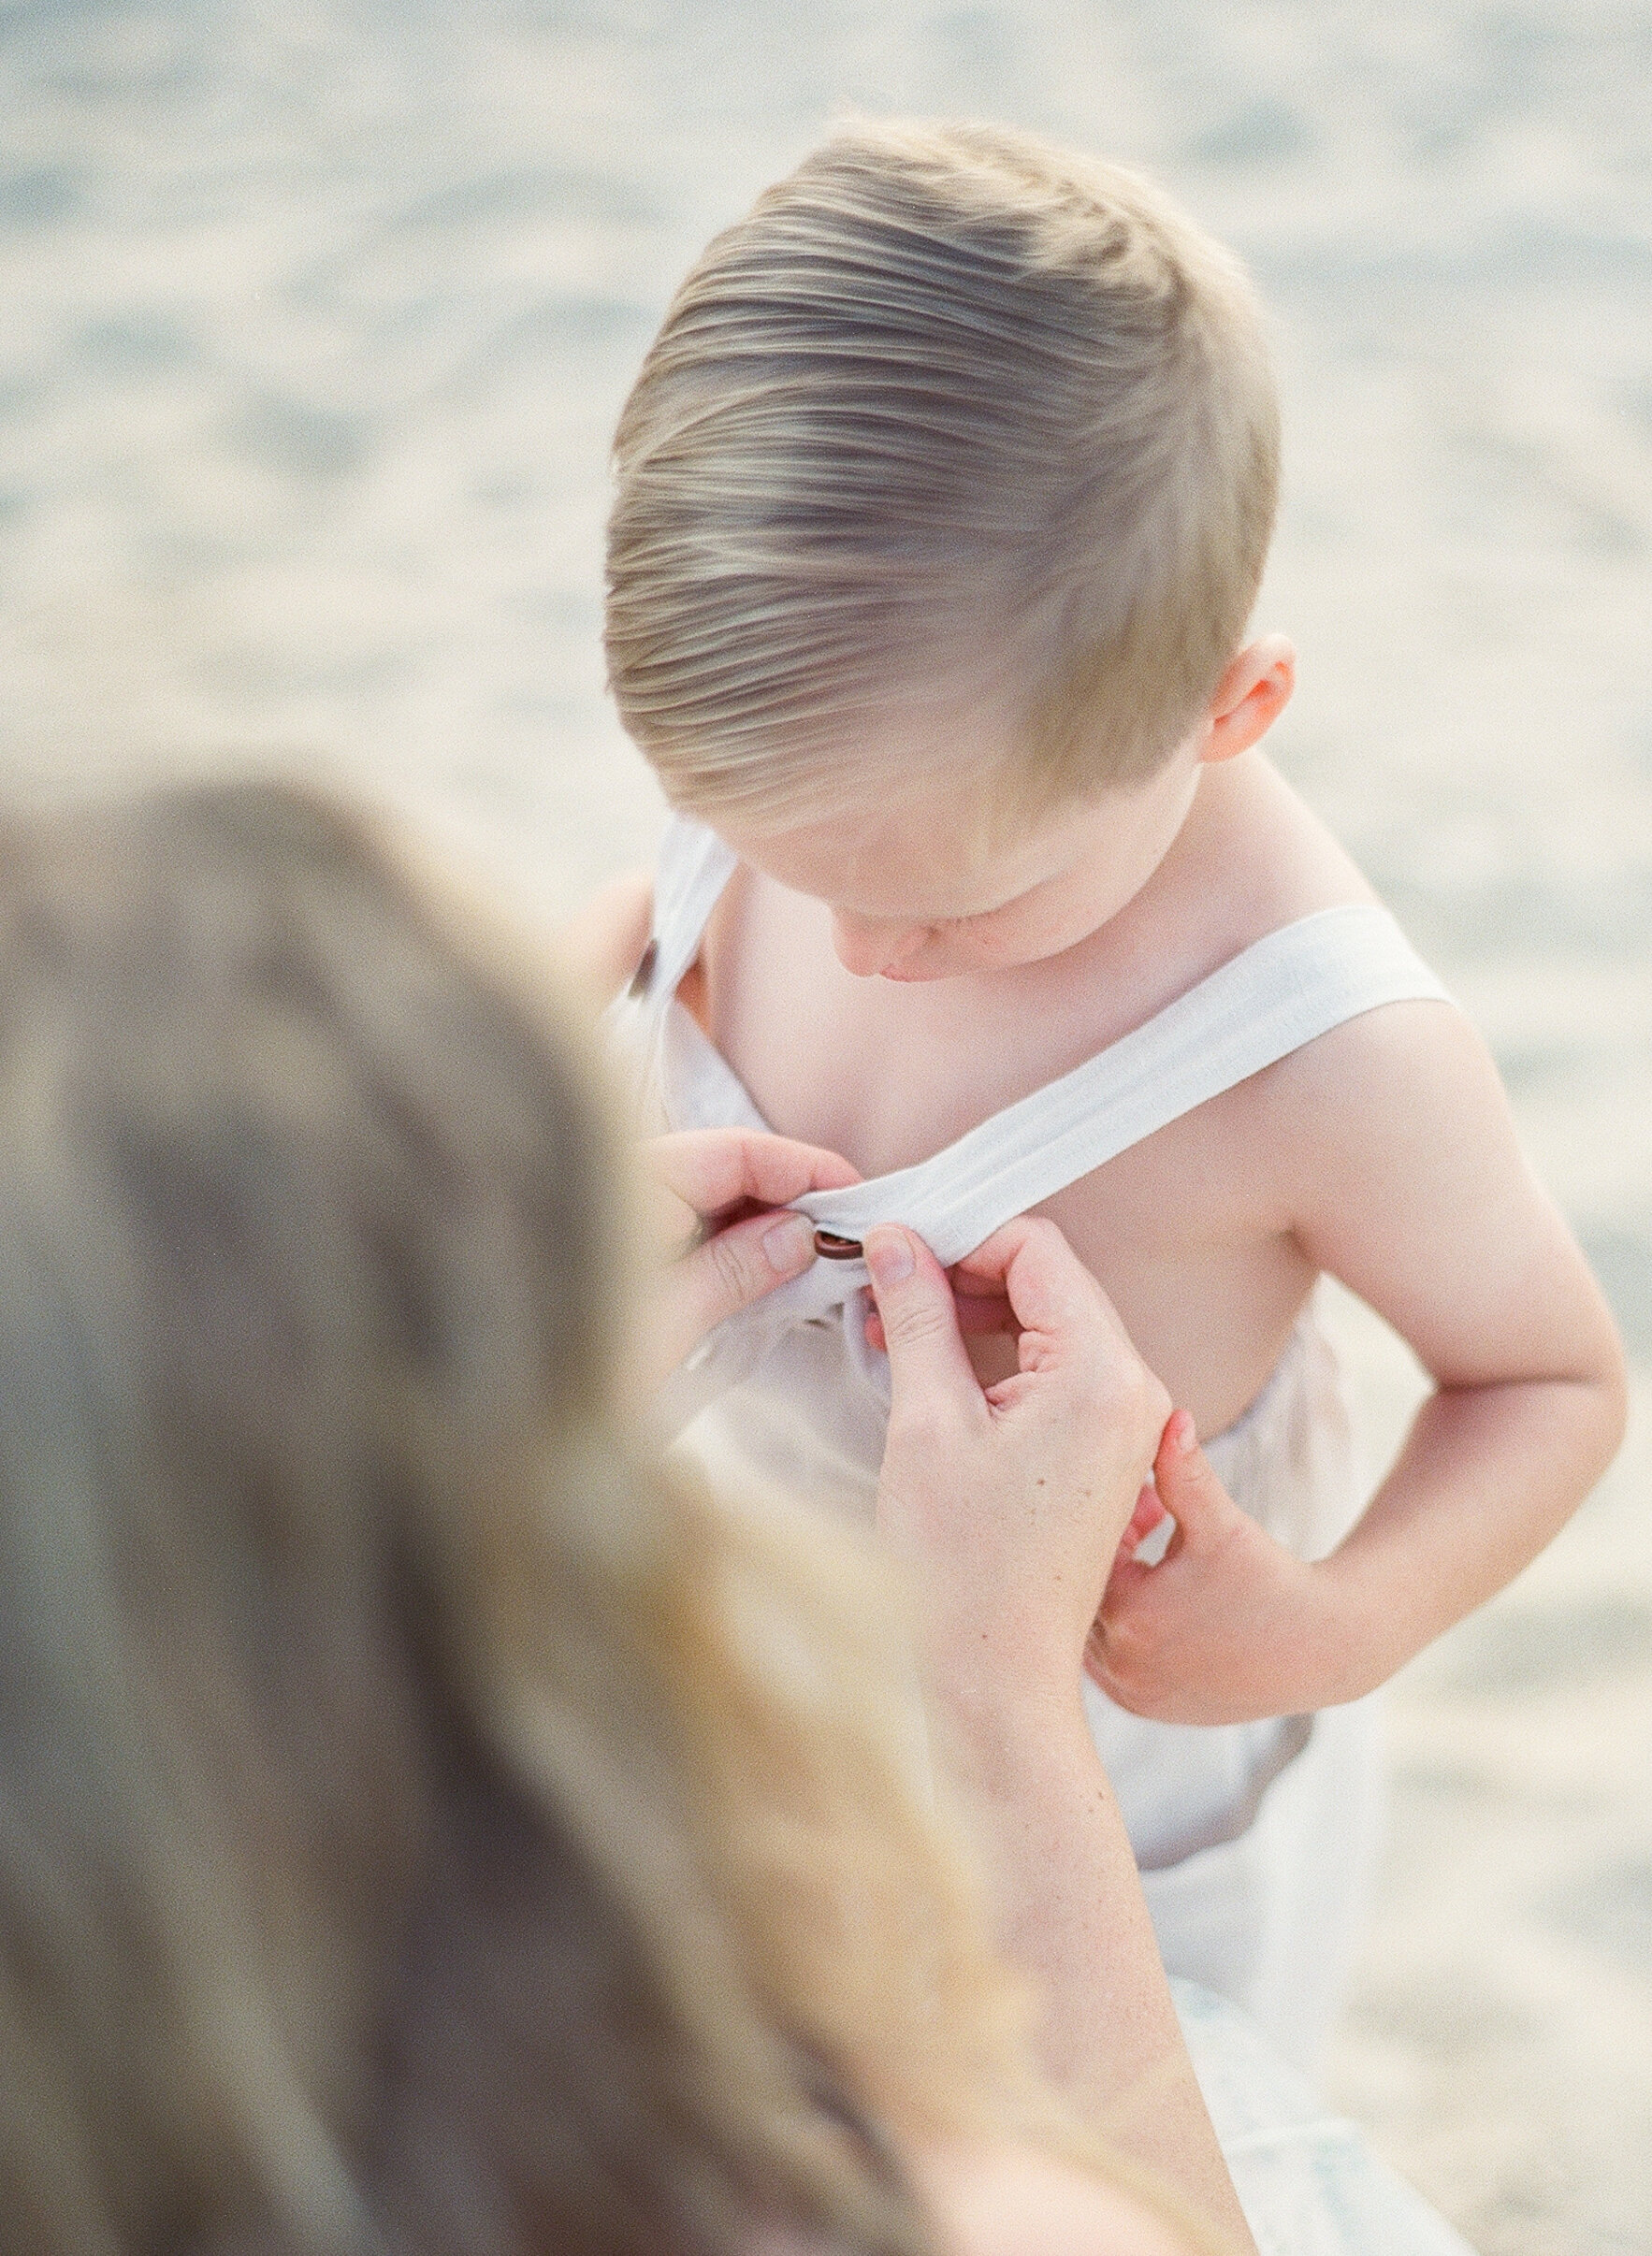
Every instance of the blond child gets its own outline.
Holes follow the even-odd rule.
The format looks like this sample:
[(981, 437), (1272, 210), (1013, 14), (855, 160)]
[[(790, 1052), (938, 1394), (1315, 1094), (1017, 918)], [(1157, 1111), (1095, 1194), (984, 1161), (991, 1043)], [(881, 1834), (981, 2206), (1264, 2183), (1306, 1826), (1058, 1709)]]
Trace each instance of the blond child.
[[(612, 972), (634, 975), (614, 1016), (673, 1125), (762, 1124), (845, 1155), (864, 1182), (803, 1200), (823, 1255), (749, 1322), (726, 1326), (680, 1395), (698, 1447), (870, 1511), (889, 1396), (858, 1241), (878, 1221), (909, 1223), (970, 1288), (969, 1252), (1000, 1222), (1031, 1206), (1058, 1222), (1178, 1404), (1157, 1472), (1177, 1532), (1161, 1565), (1121, 1558), (1096, 1633), (1092, 1725), (1124, 1808), (1167, 1963), (1246, 2003), (1298, 2060), (1311, 2060), (1333, 2007), (1371, 1830), (1369, 1692), (1526, 1565), (1610, 1461), (1622, 1429), (1622, 1363), (1610, 1317), (1562, 1222), (1524, 1164), (1492, 1063), (1348, 860), (1258, 748), (1293, 690), (1295, 653), (1281, 635), (1245, 640), (1275, 514), (1278, 409), (1256, 308), (1236, 262), (1139, 178), (1004, 130), (887, 123), (847, 126), (707, 250), (668, 311), (619, 424), (606, 645), (619, 711), (678, 812), (654, 888), (620, 888), (593, 919)], [(1361, 1513), (1334, 1366), (1312, 1316), (1318, 1274), (1337, 1276), (1401, 1332), (1436, 1382), (1394, 1468)], [(980, 1375), (1012, 1386), (1017, 1355), (980, 1300)], [(806, 1262), (792, 1222), (775, 1258)]]

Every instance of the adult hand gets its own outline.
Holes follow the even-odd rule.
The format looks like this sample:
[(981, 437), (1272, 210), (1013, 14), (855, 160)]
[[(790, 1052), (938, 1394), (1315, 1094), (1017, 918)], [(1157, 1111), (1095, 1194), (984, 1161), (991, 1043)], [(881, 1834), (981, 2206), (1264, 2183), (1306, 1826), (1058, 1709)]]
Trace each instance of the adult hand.
[(892, 1405), (878, 1500), (879, 1525), (917, 1578), (935, 1688), (966, 1714), (1053, 1702), (1077, 1709), (1084, 1649), (1122, 1535), (1137, 1505), (1171, 1406), (1167, 1396), (1136, 1353), (1105, 1294), (1050, 1221), (1025, 1217), (1004, 1226), (959, 1268), (957, 1285), (965, 1295), (1005, 1296), (1018, 1330), (1018, 1372), (983, 1391), (969, 1362), (949, 1279), (919, 1237), (894, 1225), (870, 1231), (864, 1247), (891, 1369)]
[(815, 1259), (813, 1226), (804, 1215), (776, 1211), (809, 1191), (843, 1187), (860, 1179), (852, 1166), (836, 1154), (775, 1135), (741, 1129), (715, 1129), (664, 1135), (643, 1146), (645, 1180), (653, 1189), (659, 1243), (679, 1249), (654, 1281), (631, 1359), (632, 1379), (650, 1396), (714, 1326), (806, 1269)]
[(950, 1728), (941, 1744), (974, 1809), (997, 1896), (1000, 1943), (1041, 1997), (1043, 2064), (1078, 2108), (1145, 2166), (1183, 2191), (1235, 2251), (1254, 2249), (1181, 2035), (1123, 1820), (1086, 1725), (1080, 1696), (1082, 1654), (1119, 1542), (1132, 1518), (1170, 1411), (1168, 1396), (1138, 1357), (1108, 1300), (1051, 1222), (1023, 1218), (997, 1233), (954, 1274), (966, 1297), (1004, 1293), (1018, 1330), (1018, 1372), (983, 1391), (969, 1362), (949, 1279), (913, 1233), (886, 1225), (868, 1233), (864, 1246), (892, 1372), (892, 1410), (878, 1499), (879, 1524), (918, 1584), (932, 1693)]

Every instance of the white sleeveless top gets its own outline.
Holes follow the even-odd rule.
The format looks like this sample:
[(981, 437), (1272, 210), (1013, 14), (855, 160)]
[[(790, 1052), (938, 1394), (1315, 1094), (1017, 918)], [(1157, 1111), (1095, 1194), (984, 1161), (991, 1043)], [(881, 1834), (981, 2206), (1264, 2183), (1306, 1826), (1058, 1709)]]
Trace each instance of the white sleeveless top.
[[(1373, 1823), (1374, 1739), (1362, 1709), (1209, 1728), (1160, 1724), (1128, 1714), (1086, 1684), (1089, 1722), (1127, 1821), (1168, 1969), (1246, 2004), (1297, 2063), (1309, 2065), (1333, 2008)], [(912, 1226), (946, 1265), (963, 1258), (997, 1228), (1163, 1127), (1346, 1020), (1392, 1002), (1449, 999), (1384, 908), (1362, 904), (1324, 910), (1266, 935), (1137, 1029), (913, 1167), (795, 1202), (821, 1229), (853, 1241), (885, 1220)], [(891, 1398), (887, 1358), (864, 1342), (867, 1273), (859, 1259), (823, 1259), (764, 1301), (720, 1326), (679, 1371), (661, 1401), (662, 1416), (716, 1480), (769, 1481), (862, 1520), (872, 1516)], [(644, 1113), (670, 1129), (768, 1125), (733, 1071), (675, 996), (737, 858), (709, 830), (677, 818), (661, 847), (651, 939), (631, 986), (610, 1006), (606, 1024)], [(1335, 1360), (1309, 1306), (1264, 1388), (1241, 1418), (1204, 1446), (1228, 1494), (1298, 1557), (1325, 1556), (1352, 1525), (1362, 1501)]]
[[(1364, 904), (1322, 911), (1265, 936), (1131, 1033), (917, 1164), (842, 1190), (810, 1193), (794, 1203), (823, 1230), (855, 1242), (878, 1222), (898, 1221), (918, 1231), (944, 1265), (963, 1259), (997, 1228), (1181, 1117), (1346, 1020), (1392, 1001), (1447, 998), (1384, 909)], [(735, 1125), (768, 1127), (744, 1085), (674, 993), (698, 956), (708, 919), (736, 865), (735, 854), (707, 829), (679, 817), (670, 827), (659, 860), (651, 937), (637, 976), (606, 1015), (611, 1037), (635, 1077), (637, 1096), (674, 1129)], [(661, 1414), (676, 1427), (762, 1370), (766, 1391), (785, 1391), (792, 1414), (823, 1410), (838, 1427), (842, 1390), (865, 1396), (876, 1410), (877, 1454), (848, 1443), (875, 1480), (889, 1397), (887, 1359), (864, 1346), (866, 1271), (860, 1260), (822, 1260), (755, 1308), (724, 1323), (696, 1352), (670, 1387)], [(822, 1331), (782, 1389), (772, 1360), (805, 1333)]]

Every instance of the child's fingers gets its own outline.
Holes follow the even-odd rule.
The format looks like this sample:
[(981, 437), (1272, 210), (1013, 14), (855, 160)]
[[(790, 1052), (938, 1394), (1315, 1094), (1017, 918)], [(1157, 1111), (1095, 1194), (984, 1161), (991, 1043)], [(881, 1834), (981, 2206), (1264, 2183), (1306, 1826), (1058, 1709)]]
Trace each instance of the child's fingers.
[(1093, 1682), (1105, 1690), (1108, 1666), (1105, 1642), (1100, 1620), (1092, 1628), (1087, 1639), (1082, 1658), (1083, 1671)]
[(1220, 1535), (1236, 1508), (1197, 1443), (1194, 1419), (1185, 1410), (1177, 1410), (1167, 1423), (1153, 1468), (1154, 1484), (1160, 1503), (1177, 1524), (1169, 1556)]
[(1121, 1548), (1128, 1557), (1160, 1525), (1168, 1515), (1154, 1487), (1151, 1483), (1143, 1485), (1121, 1543)]
[(1112, 1614), (1123, 1611), (1147, 1582), (1159, 1571), (1156, 1568), (1136, 1560), (1121, 1544), (1105, 1593), (1100, 1618), (1104, 1622)]
[(1125, 1644), (1129, 1641), (1125, 1628), (1138, 1598), (1158, 1569), (1134, 1560), (1122, 1551), (1115, 1560), (1096, 1619), (1085, 1645), (1084, 1670), (1105, 1690), (1117, 1679), (1121, 1656), (1119, 1648), (1122, 1631)]

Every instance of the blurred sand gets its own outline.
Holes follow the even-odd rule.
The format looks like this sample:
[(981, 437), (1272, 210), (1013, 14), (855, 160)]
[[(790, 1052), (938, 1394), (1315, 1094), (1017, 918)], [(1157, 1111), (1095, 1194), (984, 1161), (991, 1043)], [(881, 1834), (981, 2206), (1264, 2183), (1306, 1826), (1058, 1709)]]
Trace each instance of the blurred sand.
[[(1652, 1362), (1652, 16), (1645, 0), (1399, 0), (1379, 11), (1329, 0), (1002, 0), (987, 5), (501, 0), (0, 0), (0, 775), (28, 794), (266, 751), (424, 806), (545, 915), (651, 846), (659, 803), (603, 702), (598, 635), (605, 441), (628, 377), (686, 258), (845, 106), (996, 114), (1152, 166), (1251, 260), (1274, 313), (1287, 417), (1287, 505), (1261, 616), (1299, 639), (1304, 684), (1278, 740), (1284, 766), (1340, 829), (1495, 1044), (1533, 1155), (1597, 1259), (1645, 1375)], [(1631, 1447), (1578, 1523), (1512, 1593), (1410, 1670), (1391, 1700), (1395, 1813), (1382, 1902), (1335, 2067), (1336, 2093), (1489, 2256), (1652, 2250), (1652, 1429), (1644, 1374)], [(1398, 1345), (1354, 1309), (1344, 1322), (1375, 1424), (1395, 1431), (1416, 1385)]]

